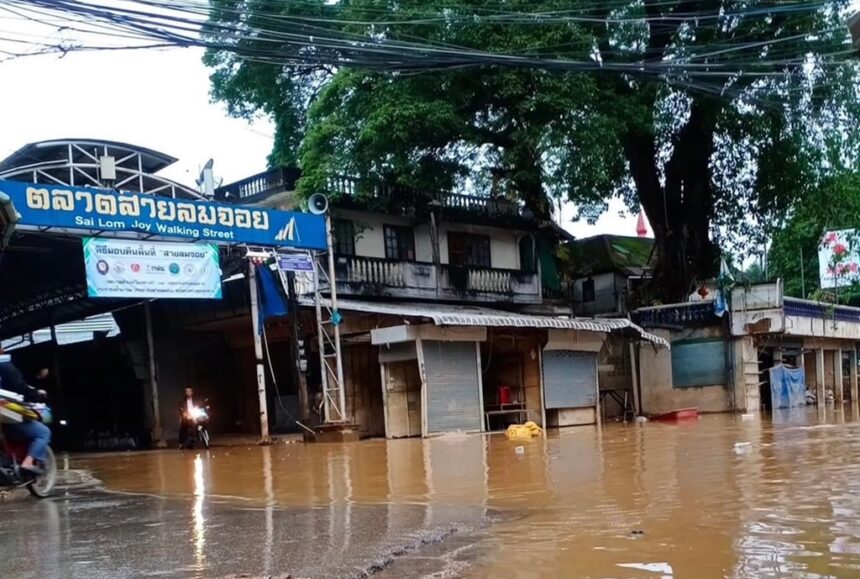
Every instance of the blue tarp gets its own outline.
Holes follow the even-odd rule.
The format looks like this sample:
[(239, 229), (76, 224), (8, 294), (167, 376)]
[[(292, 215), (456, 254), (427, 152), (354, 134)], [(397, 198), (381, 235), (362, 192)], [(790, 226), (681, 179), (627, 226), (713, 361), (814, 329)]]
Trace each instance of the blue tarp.
[(258, 306), (260, 318), (260, 329), (261, 333), (266, 320), (273, 317), (285, 316), (288, 312), (287, 304), (282, 292), (279, 288), (280, 283), (276, 280), (272, 271), (267, 265), (256, 265), (257, 280), (258, 286)]
[(772, 403), (772, 408), (786, 408), (806, 405), (806, 393), (805, 375), (804, 370), (800, 368), (788, 368), (781, 365), (770, 368), (770, 379)]

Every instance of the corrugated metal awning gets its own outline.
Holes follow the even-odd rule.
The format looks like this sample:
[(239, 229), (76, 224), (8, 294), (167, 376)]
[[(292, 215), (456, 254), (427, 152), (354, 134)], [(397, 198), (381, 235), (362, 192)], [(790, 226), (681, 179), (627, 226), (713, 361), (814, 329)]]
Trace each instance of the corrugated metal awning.
[[(626, 332), (636, 334), (641, 338), (661, 347), (670, 347), (665, 339), (647, 332), (626, 318), (567, 318), (514, 313), (474, 306), (401, 302), (375, 302), (347, 299), (338, 299), (338, 305), (341, 310), (431, 319), (434, 324), (442, 326), (472, 326), (557, 329), (607, 333), (612, 332)], [(303, 298), (302, 305), (313, 306), (313, 299)]]

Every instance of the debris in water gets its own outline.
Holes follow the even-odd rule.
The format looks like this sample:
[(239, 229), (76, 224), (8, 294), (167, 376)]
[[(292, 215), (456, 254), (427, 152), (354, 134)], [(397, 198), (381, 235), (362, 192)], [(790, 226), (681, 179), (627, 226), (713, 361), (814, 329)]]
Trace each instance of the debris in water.
[(673, 574), (673, 569), (670, 564), (663, 562), (657, 563), (630, 563), (616, 564), (620, 567), (664, 574), (663, 577), (671, 577)]
[(635, 418), (635, 422), (640, 423), (646, 423), (650, 420), (647, 417), (643, 416), (638, 416)]
[(741, 415), (741, 417), (742, 421), (746, 421), (754, 419), (756, 415), (752, 413), (746, 413)]
[(509, 440), (527, 440), (533, 438), (531, 437), (539, 436), (543, 433), (542, 429), (533, 421), (529, 421), (522, 425), (515, 424), (510, 425), (506, 431), (506, 435)]
[(525, 451), (524, 447), (522, 446), (519, 446), (515, 447), (515, 453), (519, 455), (524, 455)]
[(635, 529), (631, 531), (631, 535), (636, 536), (644, 536), (644, 531), (642, 530)]
[(751, 442), (739, 442), (734, 445), (734, 450), (736, 454), (743, 454), (748, 453), (751, 449)]

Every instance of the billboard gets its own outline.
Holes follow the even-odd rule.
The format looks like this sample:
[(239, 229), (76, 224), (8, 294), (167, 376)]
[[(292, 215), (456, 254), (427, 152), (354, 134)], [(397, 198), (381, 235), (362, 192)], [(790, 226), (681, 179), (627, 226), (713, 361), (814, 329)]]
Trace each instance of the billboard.
[(819, 248), (819, 265), (820, 287), (826, 289), (849, 286), (860, 282), (860, 240), (856, 229), (846, 229), (826, 232)]
[(325, 218), (320, 215), (201, 201), (184, 200), (145, 194), (47, 184), (37, 184), (0, 180), (0, 191), (9, 195), (21, 218), (17, 225), (19, 229), (78, 231), (101, 235), (116, 231), (115, 237), (135, 237), (139, 236), (210, 241), (222, 244), (247, 244), (321, 250), (326, 250)]
[(211, 244), (155, 242), (85, 237), (83, 241), (83, 251), (87, 283), (88, 296), (95, 298), (145, 298), (220, 299), (222, 295), (221, 274), (218, 246)]

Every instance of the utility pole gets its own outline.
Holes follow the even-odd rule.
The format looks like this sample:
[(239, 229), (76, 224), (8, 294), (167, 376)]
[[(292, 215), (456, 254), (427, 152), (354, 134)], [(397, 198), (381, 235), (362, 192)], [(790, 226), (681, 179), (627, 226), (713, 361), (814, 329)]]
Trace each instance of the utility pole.
[(267, 403), (266, 385), (261, 334), (261, 323), (259, 315), (256, 270), (254, 263), (248, 262), (248, 272), (251, 314), (254, 339), (254, 347), (260, 416), (261, 443), (270, 443)]
[(301, 422), (308, 424), (310, 417), (309, 395), (305, 370), (301, 366), (301, 362), (304, 358), (303, 353), (305, 343), (304, 335), (300, 334), (299, 307), (295, 286), (295, 272), (287, 271), (288, 304), (292, 325), (291, 329), (293, 349), (294, 376), (298, 392)]

